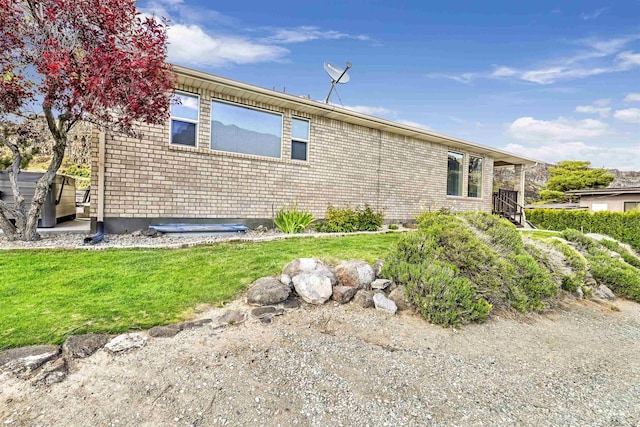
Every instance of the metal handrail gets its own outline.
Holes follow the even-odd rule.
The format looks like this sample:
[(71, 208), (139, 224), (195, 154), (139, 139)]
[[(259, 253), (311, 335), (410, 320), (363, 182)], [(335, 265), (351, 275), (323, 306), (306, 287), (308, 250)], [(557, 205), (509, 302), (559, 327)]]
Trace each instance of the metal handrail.
[(504, 197), (502, 197), (498, 194), (494, 194), (493, 199), (493, 204), (494, 212), (498, 213), (502, 216), (507, 218), (522, 225), (524, 216), (523, 213), (523, 207), (517, 203), (514, 202)]

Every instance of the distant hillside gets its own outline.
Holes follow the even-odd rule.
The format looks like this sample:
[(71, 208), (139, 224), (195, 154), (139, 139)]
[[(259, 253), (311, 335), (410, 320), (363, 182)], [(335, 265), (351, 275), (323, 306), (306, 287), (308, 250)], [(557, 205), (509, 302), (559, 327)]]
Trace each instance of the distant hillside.
[[(525, 168), (525, 197), (526, 203), (531, 203), (539, 200), (538, 191), (544, 188), (549, 178), (549, 168), (554, 165), (543, 163), (531, 166)], [(640, 187), (640, 171), (622, 171), (615, 169), (607, 169), (607, 173), (614, 174), (616, 177), (609, 186), (610, 188)], [(494, 191), (499, 188), (510, 189), (514, 189), (515, 177), (515, 173), (513, 168), (504, 167), (495, 169), (494, 180)]]

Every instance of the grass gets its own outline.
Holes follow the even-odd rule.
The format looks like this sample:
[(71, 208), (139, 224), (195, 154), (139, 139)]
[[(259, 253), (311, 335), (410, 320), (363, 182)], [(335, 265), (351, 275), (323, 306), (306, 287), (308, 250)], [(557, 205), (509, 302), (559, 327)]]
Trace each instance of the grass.
[(560, 232), (555, 231), (543, 230), (519, 230), (519, 232), (523, 235), (525, 235), (535, 239), (539, 239), (549, 237), (558, 237), (560, 236)]
[(387, 255), (391, 247), (401, 236), (397, 233), (370, 235), (358, 235), (339, 237), (292, 239), (260, 243), (229, 243), (212, 246), (182, 249), (116, 249), (100, 251), (73, 250), (3, 251), (0, 261), (0, 349), (43, 343), (59, 343), (72, 334), (95, 332), (118, 333), (133, 329), (144, 329), (160, 324), (166, 324), (187, 318), (199, 304), (219, 304), (232, 300), (250, 283), (260, 277), (279, 273), (286, 263), (297, 257), (317, 257), (330, 262), (351, 259), (363, 259), (370, 262)]

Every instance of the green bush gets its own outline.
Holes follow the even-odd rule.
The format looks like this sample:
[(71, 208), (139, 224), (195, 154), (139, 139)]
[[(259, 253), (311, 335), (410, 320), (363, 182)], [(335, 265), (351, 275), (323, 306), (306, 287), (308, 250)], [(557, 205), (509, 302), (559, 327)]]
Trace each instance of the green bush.
[(640, 251), (640, 211), (624, 212), (611, 212), (605, 211), (592, 213), (582, 210), (526, 209), (526, 216), (529, 221), (537, 227), (551, 230), (562, 231), (569, 228), (579, 230), (583, 232), (604, 234), (631, 245), (635, 251)]
[(339, 208), (329, 205), (326, 212), (324, 222), (318, 225), (317, 230), (323, 232), (344, 232), (367, 231), (375, 231), (379, 230), (383, 223), (384, 216), (382, 212), (375, 212), (367, 203), (363, 208), (352, 208), (348, 206), (344, 208)]
[(275, 220), (275, 224), (278, 229), (283, 232), (289, 234), (302, 233), (314, 220), (313, 216), (309, 211), (299, 209), (297, 203), (290, 208), (284, 207), (276, 212)]
[[(550, 276), (524, 248), (519, 234), (510, 228), (506, 229), (503, 224), (481, 216), (470, 221), (466, 216), (458, 216), (445, 213), (424, 213), (419, 216), (418, 231), (403, 237), (384, 263), (383, 275), (399, 284), (404, 285), (407, 297), (429, 321), (444, 325), (453, 325), (474, 321), (483, 321), (492, 309), (512, 307), (520, 311), (545, 309), (546, 301), (557, 294), (557, 288)], [(519, 241), (497, 239), (504, 230), (515, 233)], [(479, 223), (483, 231), (473, 231), (469, 225), (472, 221)], [(478, 233), (486, 233), (486, 240), (481, 239)], [(506, 252), (501, 244), (507, 245), (511, 248)], [(495, 239), (502, 244), (490, 243)]]
[(614, 258), (594, 240), (575, 230), (566, 230), (562, 234), (565, 239), (572, 242), (585, 253), (585, 257), (589, 263), (592, 276), (599, 283), (605, 285), (618, 295), (640, 302), (640, 270), (618, 259)]
[(640, 259), (629, 252), (626, 248), (622, 246), (617, 242), (613, 240), (603, 239), (598, 242), (604, 247), (621, 255), (622, 259), (629, 264), (637, 268), (640, 268)]
[(463, 215), (473, 226), (490, 237), (491, 243), (499, 246), (508, 251), (520, 252), (524, 249), (522, 239), (514, 225), (507, 220), (491, 214), (480, 212), (472, 213)]

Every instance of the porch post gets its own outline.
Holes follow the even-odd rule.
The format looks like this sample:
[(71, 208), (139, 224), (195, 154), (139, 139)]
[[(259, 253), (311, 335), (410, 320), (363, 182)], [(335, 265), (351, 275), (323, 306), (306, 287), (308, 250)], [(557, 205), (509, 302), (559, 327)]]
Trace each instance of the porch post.
[(514, 188), (517, 192), (517, 203), (521, 206), (525, 206), (525, 170), (523, 164), (515, 165), (515, 181)]

